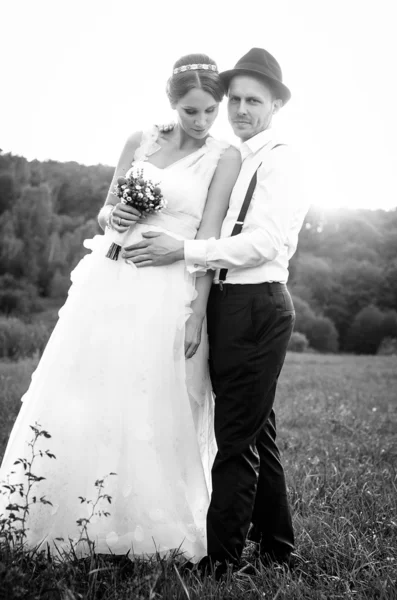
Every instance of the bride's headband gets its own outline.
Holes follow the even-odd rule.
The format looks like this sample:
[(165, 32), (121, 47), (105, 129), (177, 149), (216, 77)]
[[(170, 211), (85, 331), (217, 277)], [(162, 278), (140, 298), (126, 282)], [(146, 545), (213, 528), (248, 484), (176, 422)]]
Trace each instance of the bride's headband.
[(173, 75), (175, 75), (179, 73), (191, 70), (210, 70), (218, 73), (217, 66), (213, 64), (191, 64), (189, 65), (184, 65), (173, 70)]

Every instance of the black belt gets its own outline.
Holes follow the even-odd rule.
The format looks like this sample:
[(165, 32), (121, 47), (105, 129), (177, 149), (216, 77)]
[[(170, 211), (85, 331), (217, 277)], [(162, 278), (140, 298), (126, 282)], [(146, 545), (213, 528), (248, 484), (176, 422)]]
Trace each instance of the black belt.
[(266, 293), (269, 295), (273, 295), (273, 293), (286, 291), (287, 287), (285, 283), (277, 282), (265, 282), (253, 284), (248, 283), (244, 284), (230, 283), (220, 282), (219, 284), (215, 283), (212, 287), (221, 292), (227, 289), (227, 293), (237, 294), (246, 293), (261, 294)]

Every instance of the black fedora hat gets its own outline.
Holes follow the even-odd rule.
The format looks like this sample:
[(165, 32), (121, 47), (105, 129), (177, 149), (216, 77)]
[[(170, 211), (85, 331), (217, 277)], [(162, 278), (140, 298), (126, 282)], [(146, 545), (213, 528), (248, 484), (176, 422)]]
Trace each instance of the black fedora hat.
[(246, 74), (252, 74), (264, 79), (276, 93), (278, 97), (282, 99), (284, 104), (291, 98), (291, 91), (282, 83), (282, 73), (280, 65), (272, 55), (264, 49), (258, 48), (253, 48), (238, 61), (233, 69), (220, 73), (220, 76), (227, 90), (231, 78), (237, 75)]

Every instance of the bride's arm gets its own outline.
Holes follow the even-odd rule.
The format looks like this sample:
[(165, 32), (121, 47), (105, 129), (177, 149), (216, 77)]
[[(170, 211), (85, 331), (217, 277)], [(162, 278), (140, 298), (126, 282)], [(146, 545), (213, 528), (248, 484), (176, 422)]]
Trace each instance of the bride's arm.
[[(230, 147), (224, 153), (219, 161), (210, 186), (202, 219), (196, 238), (200, 239), (219, 238), (222, 224), (228, 209), (230, 196), (241, 167), (241, 154), (235, 147)], [(185, 338), (185, 358), (191, 358), (197, 350), (201, 340), (201, 330), (206, 311), (207, 302), (213, 279), (214, 271), (208, 271), (205, 275), (196, 278), (196, 286), (197, 296), (191, 305), (193, 312), (186, 323)]]
[[(104, 231), (111, 214), (112, 216), (112, 227), (118, 231), (123, 232), (127, 230), (129, 226), (138, 220), (140, 215), (137, 210), (119, 202), (117, 197), (112, 192), (119, 176), (125, 176), (131, 165), (135, 152), (141, 143), (142, 132), (136, 132), (128, 138), (122, 151), (111, 182), (105, 202), (98, 215), (98, 223)], [(122, 219), (125, 226), (121, 227), (118, 225), (119, 219)]]

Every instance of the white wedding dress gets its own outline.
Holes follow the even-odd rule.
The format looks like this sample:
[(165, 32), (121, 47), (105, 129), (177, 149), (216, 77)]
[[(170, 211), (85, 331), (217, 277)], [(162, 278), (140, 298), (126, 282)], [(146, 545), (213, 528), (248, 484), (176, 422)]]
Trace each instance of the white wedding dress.
[[(49, 450), (56, 458), (38, 457), (31, 472), (46, 478), (34, 485), (31, 496), (44, 497), (53, 504), (33, 503), (27, 520), (27, 545), (45, 547), (55, 542), (60, 551), (73, 544), (78, 555), (83, 557), (88, 551), (76, 521), (89, 516), (93, 506), (80, 502), (79, 497), (95, 500), (98, 492), (94, 482), (110, 473), (117, 473), (105, 479), (103, 492), (112, 497), (111, 505), (103, 498), (95, 509), (110, 512), (108, 516), (94, 515), (88, 525), (88, 534), (98, 552), (149, 556), (157, 552), (161, 555), (178, 548), (194, 563), (206, 554), (206, 520), (210, 491), (210, 470), (216, 449), (213, 431), (213, 403), (207, 365), (208, 342), (205, 330), (198, 352), (192, 359), (184, 361), (184, 327), (195, 292), (195, 280), (187, 272), (182, 261), (169, 266), (138, 269), (121, 258), (116, 262), (105, 257), (111, 241), (106, 233), (84, 243), (93, 251), (82, 259), (71, 275), (72, 282), (67, 301), (60, 311), (60, 317), (32, 379), (10, 437), (0, 472), (0, 481), (9, 478), (12, 483), (27, 481), (21, 465), (13, 465), (16, 459), (30, 456), (31, 425), (37, 423), (51, 434), (51, 439), (39, 438), (36, 450)], [(167, 208), (132, 227), (128, 233), (128, 242), (140, 241), (142, 232), (161, 229), (181, 239), (195, 238), (204, 209), (208, 188), (219, 159), (228, 144), (209, 138), (202, 148), (164, 169), (157, 168), (146, 160), (161, 147), (156, 142), (158, 131), (154, 128), (144, 133), (132, 165), (143, 169), (145, 177), (159, 184), (168, 203)], [(6, 514), (7, 497), (0, 495), (0, 513)]]

